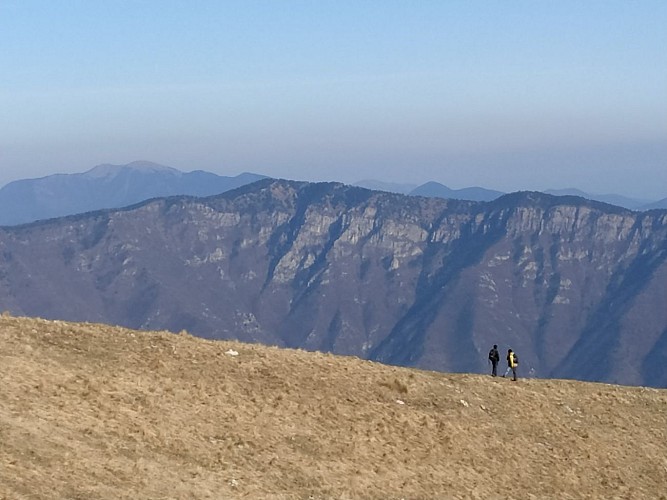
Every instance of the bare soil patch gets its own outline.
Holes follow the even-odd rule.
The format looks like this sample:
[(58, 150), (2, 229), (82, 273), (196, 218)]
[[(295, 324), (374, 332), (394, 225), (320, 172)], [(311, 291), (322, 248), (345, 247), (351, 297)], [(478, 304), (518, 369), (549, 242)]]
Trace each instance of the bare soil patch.
[(216, 499), (229, 498), (304, 499), (353, 498), (372, 499), (523, 498), (628, 498), (667, 499), (667, 391), (560, 380), (507, 379), (473, 375), (435, 373), (381, 365), (354, 358), (222, 341), (216, 342), (163, 332), (141, 332), (102, 325), (1, 317), (0, 328), (0, 498), (11, 499)]

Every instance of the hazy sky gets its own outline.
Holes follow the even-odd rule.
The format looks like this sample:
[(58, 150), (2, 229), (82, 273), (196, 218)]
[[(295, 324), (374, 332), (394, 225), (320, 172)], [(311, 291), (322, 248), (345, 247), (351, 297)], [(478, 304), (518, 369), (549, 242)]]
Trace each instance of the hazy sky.
[(502, 0), (492, 1), (470, 0), (352, 0), (183, 0), (0, 0), (0, 186), (14, 179), (85, 171), (98, 164), (150, 160), (184, 170), (202, 169), (229, 176), (248, 171), (293, 179), (355, 181), (369, 178), (419, 184), (433, 179), (455, 189), (475, 185), (504, 191), (574, 187), (593, 193), (616, 193), (651, 199), (667, 198), (667, 0)]

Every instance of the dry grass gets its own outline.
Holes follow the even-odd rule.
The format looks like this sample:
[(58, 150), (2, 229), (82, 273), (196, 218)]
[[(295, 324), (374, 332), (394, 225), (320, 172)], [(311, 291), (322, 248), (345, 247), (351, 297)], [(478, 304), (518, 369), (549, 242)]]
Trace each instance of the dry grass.
[(555, 380), (510, 380), (472, 375), (451, 375), (389, 367), (356, 359), (228, 342), (209, 342), (186, 335), (139, 332), (93, 324), (75, 324), (4, 316), (0, 318), (0, 499), (122, 499), (260, 498), (273, 499), (341, 498), (416, 499), (445, 498), (628, 498), (667, 499), (667, 391)]

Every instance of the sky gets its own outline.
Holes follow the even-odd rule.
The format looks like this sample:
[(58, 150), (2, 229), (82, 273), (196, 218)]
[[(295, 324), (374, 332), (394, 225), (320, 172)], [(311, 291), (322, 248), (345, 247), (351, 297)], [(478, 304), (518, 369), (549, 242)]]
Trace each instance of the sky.
[(0, 187), (12, 180), (86, 171), (102, 163), (124, 164), (137, 160), (153, 161), (185, 171), (201, 169), (223, 175), (253, 172), (276, 177), (311, 181), (332, 180), (351, 183), (367, 179), (414, 184), (436, 181), (455, 189), (476, 186), (504, 191), (576, 188), (595, 194), (615, 193), (650, 200), (667, 198), (667, 0), (412, 0), (180, 0), (0, 0)]

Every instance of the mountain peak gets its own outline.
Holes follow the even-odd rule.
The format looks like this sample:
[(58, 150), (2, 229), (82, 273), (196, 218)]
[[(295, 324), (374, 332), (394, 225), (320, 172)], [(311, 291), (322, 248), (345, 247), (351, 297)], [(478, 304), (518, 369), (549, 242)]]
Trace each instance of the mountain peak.
[(234, 178), (201, 171), (185, 173), (173, 168), (146, 161), (136, 161), (125, 165), (101, 164), (83, 173), (69, 174), (56, 174), (42, 178), (14, 182), (0, 189), (0, 225), (13, 225), (103, 209), (124, 207), (152, 198), (181, 195), (205, 197), (215, 195), (255, 181), (263, 177), (255, 174), (243, 174)]
[(85, 177), (97, 178), (108, 177), (117, 175), (121, 172), (126, 170), (139, 171), (143, 173), (171, 173), (175, 175), (179, 175), (183, 173), (176, 169), (148, 161), (140, 161), (142, 160), (129, 163), (125, 165), (107, 164), (101, 164), (84, 173)]

